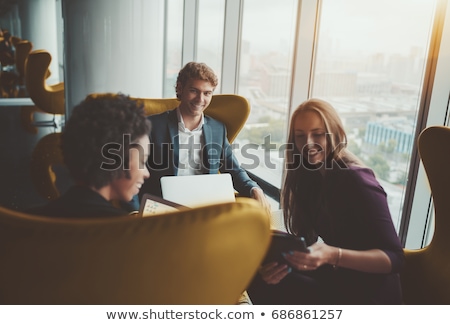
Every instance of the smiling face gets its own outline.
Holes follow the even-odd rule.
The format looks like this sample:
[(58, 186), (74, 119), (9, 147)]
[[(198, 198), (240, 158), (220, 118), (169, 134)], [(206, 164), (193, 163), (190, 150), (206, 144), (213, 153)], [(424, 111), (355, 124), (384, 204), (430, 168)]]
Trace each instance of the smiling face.
[(124, 175), (111, 181), (111, 199), (114, 199), (128, 202), (132, 199), (134, 195), (138, 194), (141, 187), (145, 179), (149, 178), (150, 174), (146, 166), (146, 162), (149, 155), (149, 145), (150, 143), (148, 135), (143, 135), (136, 143), (138, 148), (131, 148), (129, 155), (129, 178)]
[(191, 79), (186, 82), (183, 88), (180, 83), (177, 86), (177, 96), (180, 101), (179, 107), (184, 120), (185, 119), (200, 117), (204, 110), (207, 108), (211, 101), (214, 89), (211, 83), (207, 81), (199, 79)]
[(327, 149), (327, 131), (324, 122), (318, 112), (310, 110), (306, 110), (301, 112), (296, 116), (294, 124), (294, 133), (295, 145), (298, 151), (302, 153), (304, 161), (312, 165), (316, 165), (325, 162)]

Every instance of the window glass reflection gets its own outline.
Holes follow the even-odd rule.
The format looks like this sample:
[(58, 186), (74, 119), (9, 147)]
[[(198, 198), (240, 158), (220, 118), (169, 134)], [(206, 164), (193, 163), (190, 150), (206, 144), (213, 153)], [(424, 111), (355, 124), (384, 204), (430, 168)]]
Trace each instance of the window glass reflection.
[[(265, 0), (246, 0), (244, 4), (239, 74), (239, 84), (238, 93), (250, 100), (252, 110), (245, 128), (241, 132), (236, 141), (241, 150), (235, 150), (236, 154), (240, 154), (239, 159), (246, 169), (276, 186), (280, 186), (283, 167), (281, 145), (285, 140), (287, 133), (288, 107), (290, 91), (297, 5), (297, 1), (291, 0), (279, 0), (274, 7), (273, 1)], [(264, 151), (263, 144), (269, 142), (274, 149)]]
[(221, 74), (223, 45), (225, 1), (221, 0), (212, 1), (208, 0), (200, 0), (199, 4), (197, 42), (197, 61), (206, 63), (209, 66), (215, 71), (220, 81)]
[(403, 203), (403, 194), (406, 184), (424, 72), (435, 2), (423, 0), (400, 0), (396, 1), (384, 0), (368, 1), (346, 0), (323, 0), (322, 5), (313, 79), (312, 96), (327, 100), (335, 106), (344, 122), (349, 139), (349, 148), (374, 170), (387, 193), (394, 224), (398, 227)]
[(182, 64), (183, 24), (183, 0), (171, 0), (166, 2), (167, 9), (166, 28), (167, 33), (165, 41), (166, 50), (165, 53), (165, 72), (164, 80), (163, 97), (168, 98), (175, 97), (175, 85), (177, 76)]

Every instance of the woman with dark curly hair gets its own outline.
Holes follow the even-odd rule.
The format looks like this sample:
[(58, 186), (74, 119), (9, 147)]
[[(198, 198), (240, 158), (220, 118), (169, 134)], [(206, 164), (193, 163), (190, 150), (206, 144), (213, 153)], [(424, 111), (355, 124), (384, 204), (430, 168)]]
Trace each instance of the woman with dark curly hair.
[(248, 291), (253, 304), (402, 304), (399, 274), (404, 260), (402, 247), (392, 221), (385, 192), (377, 180), (372, 170), (368, 168), (346, 148), (347, 140), (343, 125), (335, 109), (327, 102), (317, 99), (310, 99), (301, 104), (294, 112), (291, 118), (286, 156), (286, 174), (282, 192), (282, 204), (286, 229), (294, 235), (304, 237), (309, 247), (309, 253), (295, 250), (284, 252), (284, 261), (268, 263), (262, 266)]
[(129, 213), (113, 205), (110, 201), (128, 202), (138, 193), (145, 179), (150, 176), (146, 163), (149, 153), (149, 140), (150, 124), (146, 118), (144, 112), (143, 105), (122, 94), (104, 94), (100, 95), (91, 95), (75, 107), (62, 133), (61, 147), (64, 161), (75, 183), (64, 195), (44, 206), (29, 211), (30, 213), (48, 216), (69, 217), (95, 217), (124, 215)]

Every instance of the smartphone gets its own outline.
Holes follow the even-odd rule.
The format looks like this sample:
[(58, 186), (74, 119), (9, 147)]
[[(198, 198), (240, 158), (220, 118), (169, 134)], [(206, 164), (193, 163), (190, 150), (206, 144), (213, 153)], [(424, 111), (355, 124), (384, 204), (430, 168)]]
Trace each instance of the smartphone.
[(291, 251), (300, 251), (306, 253), (310, 252), (305, 240), (303, 237), (298, 237), (294, 235), (281, 231), (273, 230), (272, 235), (271, 243), (268, 250), (263, 263), (264, 264), (271, 262), (276, 261), (280, 263), (287, 263), (283, 256), (283, 253), (287, 253)]

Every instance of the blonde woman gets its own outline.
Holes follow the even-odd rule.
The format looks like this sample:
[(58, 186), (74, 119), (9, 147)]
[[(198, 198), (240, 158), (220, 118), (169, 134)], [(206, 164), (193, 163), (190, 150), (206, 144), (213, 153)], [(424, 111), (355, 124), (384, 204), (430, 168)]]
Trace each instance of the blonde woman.
[(404, 259), (402, 247), (391, 219), (385, 192), (376, 179), (375, 174), (346, 149), (346, 135), (341, 121), (335, 109), (327, 102), (317, 99), (310, 99), (299, 106), (292, 115), (286, 155), (286, 176), (282, 190), (282, 204), (286, 229), (292, 234), (305, 237), (310, 249), (310, 253), (295, 251), (284, 252), (285, 263), (270, 263), (262, 266), (248, 291), (253, 304), (398, 304), (402, 303), (399, 273)]

